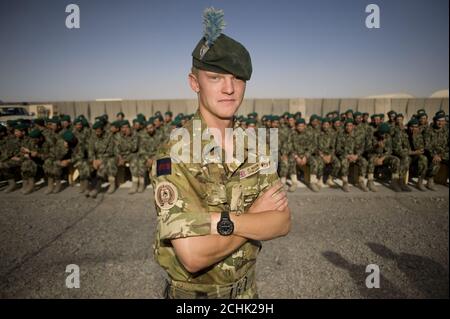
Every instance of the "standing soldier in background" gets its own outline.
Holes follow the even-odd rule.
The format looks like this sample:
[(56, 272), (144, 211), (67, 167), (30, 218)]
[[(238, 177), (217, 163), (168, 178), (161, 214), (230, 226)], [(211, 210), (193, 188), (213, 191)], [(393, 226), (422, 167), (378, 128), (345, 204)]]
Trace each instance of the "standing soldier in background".
[[(159, 143), (155, 134), (155, 129), (154, 125), (152, 121), (147, 121), (146, 126), (146, 134), (143, 134), (140, 138), (138, 153), (138, 167), (139, 185), (138, 192), (141, 193), (145, 190), (145, 175), (149, 172), (151, 172), (151, 170), (158, 147), (160, 147)], [(149, 177), (150, 179), (150, 173)]]
[(448, 132), (445, 128), (445, 115), (441, 113), (434, 117), (434, 124), (429, 129), (424, 131), (424, 136), (429, 166), (427, 185), (427, 188), (431, 190), (435, 190), (434, 185), (434, 177), (438, 172), (441, 164), (448, 165), (449, 157), (449, 139)]
[(425, 179), (428, 168), (428, 160), (425, 154), (425, 141), (423, 135), (420, 131), (418, 119), (412, 118), (408, 123), (408, 130), (410, 147), (411, 165), (417, 165), (417, 173), (418, 177), (417, 188), (421, 191), (425, 191), (425, 188), (423, 184), (423, 180)]
[(393, 154), (398, 157), (400, 161), (399, 178), (399, 182), (401, 190), (407, 192), (411, 192), (411, 189), (407, 185), (408, 180), (406, 179), (409, 169), (412, 152), (410, 147), (409, 138), (403, 123), (404, 119), (403, 114), (397, 113), (395, 118), (396, 126), (394, 127), (393, 142)]
[(120, 133), (117, 138), (116, 142), (116, 154), (119, 167), (124, 166), (128, 163), (132, 178), (132, 186), (128, 193), (133, 194), (138, 191), (139, 183), (139, 174), (138, 157), (139, 137), (138, 132), (132, 131), (130, 124), (128, 120), (123, 120), (121, 123), (121, 129)]
[(105, 123), (100, 120), (94, 123), (93, 128), (95, 132), (91, 137), (89, 142), (88, 149), (89, 162), (96, 175), (94, 179), (94, 189), (87, 195), (95, 198), (101, 189), (101, 181), (107, 179), (109, 182), (109, 187), (107, 193), (110, 194), (114, 192), (116, 188), (115, 181), (115, 176), (117, 175), (116, 152), (116, 148), (112, 134), (106, 134), (104, 129)]
[(387, 113), (388, 117), (388, 121), (386, 123), (389, 125), (390, 129), (390, 134), (392, 137), (394, 136), (397, 124), (396, 123), (397, 113), (394, 111), (392, 110)]
[(318, 146), (316, 152), (317, 152), (318, 166), (317, 179), (318, 177), (318, 186), (321, 187), (323, 183), (324, 168), (328, 165), (330, 165), (332, 169), (330, 174), (327, 179), (326, 184), (330, 187), (334, 186), (333, 178), (337, 178), (340, 171), (340, 162), (335, 154), (336, 140), (336, 136), (330, 127), (330, 122), (331, 122), (329, 118), (324, 118), (322, 121), (322, 130), (318, 138)]
[(336, 148), (336, 154), (339, 158), (341, 162), (341, 173), (343, 184), (343, 192), (349, 192), (349, 186), (348, 182), (349, 168), (352, 163), (358, 165), (359, 170), (358, 179), (358, 186), (362, 191), (367, 192), (368, 190), (363, 181), (367, 171), (367, 160), (363, 157), (364, 149), (364, 141), (357, 137), (354, 131), (354, 121), (350, 119), (345, 122), (344, 132), (337, 137)]
[(44, 173), (47, 177), (47, 188), (44, 193), (47, 195), (53, 193), (58, 193), (61, 189), (62, 167), (59, 162), (63, 159), (67, 152), (67, 149), (65, 148), (63, 139), (58, 135), (57, 136), (53, 143), (49, 147), (49, 152), (45, 159), (43, 166)]

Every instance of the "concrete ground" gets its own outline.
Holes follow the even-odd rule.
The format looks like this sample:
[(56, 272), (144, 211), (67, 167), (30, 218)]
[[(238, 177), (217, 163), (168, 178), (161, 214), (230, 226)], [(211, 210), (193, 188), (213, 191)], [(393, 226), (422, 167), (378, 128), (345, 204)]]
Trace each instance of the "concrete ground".
[[(323, 189), (318, 195), (303, 187), (289, 195), (293, 221), (291, 233), (286, 237), (264, 243), (257, 266), (258, 285), (261, 298), (449, 298), (448, 214), (449, 204), (449, 187), (437, 186), (438, 190), (397, 194), (382, 185), (378, 193), (364, 193), (353, 187), (348, 195), (337, 189)], [(45, 196), (41, 183), (40, 189), (26, 197), (18, 191), (8, 194), (0, 193), (0, 298), (161, 298), (164, 273), (152, 258), (152, 244), (156, 221), (151, 187), (142, 194), (128, 196), (126, 185), (112, 195), (103, 195), (96, 199), (88, 199), (77, 193), (78, 187), (68, 187), (60, 194)], [(66, 267), (71, 263), (80, 267), (80, 289), (66, 289)], [(366, 267), (371, 263), (380, 268), (380, 288), (366, 288)]]

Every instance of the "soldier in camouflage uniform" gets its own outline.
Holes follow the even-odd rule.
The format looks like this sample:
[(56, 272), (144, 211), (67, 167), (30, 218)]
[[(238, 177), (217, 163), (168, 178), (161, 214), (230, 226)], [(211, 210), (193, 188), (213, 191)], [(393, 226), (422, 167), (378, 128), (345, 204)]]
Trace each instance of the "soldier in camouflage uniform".
[(332, 121), (332, 127), (334, 132), (336, 136), (336, 138), (344, 131), (340, 117), (337, 116), (337, 117), (332, 118), (331, 123)]
[[(149, 172), (151, 172), (151, 168), (154, 162), (157, 150), (160, 146), (159, 142), (155, 134), (155, 128), (153, 122), (147, 120), (146, 125), (146, 134), (143, 134), (140, 138), (138, 153), (138, 169), (139, 183), (138, 192), (140, 193), (144, 192), (145, 188), (145, 175)], [(150, 173), (149, 178), (151, 179)]]
[(352, 163), (357, 164), (359, 169), (358, 180), (358, 187), (365, 192), (369, 191), (363, 181), (367, 171), (367, 160), (363, 157), (364, 149), (364, 141), (355, 134), (354, 129), (354, 121), (350, 119), (345, 122), (344, 132), (337, 137), (336, 146), (336, 154), (339, 158), (341, 162), (341, 173), (343, 184), (343, 192), (349, 192), (349, 186), (348, 182), (349, 168)]
[(320, 188), (322, 185), (323, 175), (325, 166), (330, 165), (332, 169), (330, 175), (328, 176), (326, 184), (330, 187), (334, 187), (333, 177), (337, 178), (340, 171), (340, 162), (335, 153), (336, 143), (337, 137), (330, 126), (330, 122), (331, 122), (329, 118), (324, 118), (322, 121), (322, 130), (318, 138), (318, 146), (316, 151), (318, 163), (318, 167), (317, 176), (319, 182), (318, 185)]
[(372, 191), (376, 193), (377, 189), (374, 184), (374, 177), (375, 167), (383, 165), (389, 166), (392, 173), (392, 181), (391, 186), (396, 193), (401, 191), (399, 179), (400, 169), (400, 162), (399, 158), (393, 155), (392, 137), (390, 135), (390, 126), (386, 123), (381, 123), (374, 134), (372, 145), (373, 145), (372, 149), (369, 153), (368, 166), (368, 181), (367, 186)]
[(105, 129), (105, 123), (102, 121), (98, 121), (93, 124), (94, 133), (90, 138), (88, 148), (88, 156), (91, 167), (95, 172), (96, 176), (93, 181), (94, 187), (88, 196), (95, 198), (101, 189), (101, 181), (107, 179), (109, 183), (109, 187), (107, 193), (110, 194), (114, 192), (116, 188), (115, 182), (116, 182), (117, 169), (116, 156), (116, 147), (113, 135), (111, 134), (106, 134)]
[(67, 150), (64, 145), (64, 141), (60, 135), (56, 134), (55, 138), (50, 143), (48, 140), (49, 146), (49, 152), (46, 157), (43, 164), (43, 169), (45, 174), (47, 178), (47, 182), (48, 186), (44, 193), (47, 195), (51, 193), (56, 193), (60, 192), (62, 184), (61, 185), (62, 171), (62, 167), (59, 162), (63, 159), (67, 152)]
[[(244, 152), (244, 158), (228, 163), (214, 155), (222, 154), (222, 150), (230, 148), (221, 139), (214, 144), (202, 139), (201, 146), (202, 154), (191, 154), (189, 158), (200, 155), (200, 162), (171, 159), (171, 148), (177, 141), (171, 141), (159, 149), (152, 171), (152, 181), (154, 188), (158, 224), (153, 252), (157, 261), (169, 275), (165, 293), (166, 298), (257, 298), (255, 269), (257, 256), (261, 246), (260, 240), (285, 235), (290, 228), (290, 215), (285, 192), (281, 188), (276, 170), (270, 163), (256, 157), (256, 163), (250, 163), (248, 151)], [(233, 116), (242, 100), (245, 89), (245, 81), (249, 80), (251, 73), (250, 55), (241, 44), (222, 34), (212, 42), (208, 33), (200, 41), (193, 53), (193, 70), (189, 77), (191, 87), (199, 96), (199, 108), (193, 119), (186, 124), (186, 132), (191, 136), (187, 146), (192, 146), (194, 134), (202, 134), (209, 126), (211, 115), (223, 136), (225, 128), (233, 128)], [(215, 17), (222, 12), (210, 9), (204, 13), (206, 22), (210, 13)], [(215, 102), (225, 97), (234, 99), (232, 103), (226, 102), (227, 107), (223, 107), (223, 102)], [(218, 84), (211, 84), (209, 76), (218, 76)], [(200, 121), (200, 128), (194, 130), (193, 121)], [(236, 226), (226, 229), (225, 224)], [(232, 52), (235, 59), (227, 57)]]
[(423, 184), (423, 180), (425, 179), (428, 167), (428, 160), (425, 154), (425, 141), (423, 136), (420, 131), (419, 124), (418, 120), (414, 118), (408, 122), (408, 131), (410, 147), (411, 165), (417, 166), (417, 173), (418, 177), (417, 188), (421, 191), (425, 191), (425, 188)]
[(14, 137), (7, 139), (3, 146), (0, 161), (0, 175), (4, 176), (8, 180), (8, 185), (6, 189), (5, 188), (5, 193), (9, 193), (15, 190), (16, 184), (14, 177), (13, 170), (15, 168), (20, 168), (24, 159), (24, 155), (22, 150), (22, 146), (29, 147), (30, 143), (31, 143), (30, 139), (26, 134), (27, 130), (27, 126), (24, 124), (15, 124), (14, 127)]
[(117, 149), (116, 153), (118, 158), (118, 166), (126, 166), (128, 163), (132, 178), (132, 186), (128, 193), (133, 194), (137, 192), (139, 187), (139, 176), (138, 153), (139, 142), (140, 134), (132, 130), (129, 121), (125, 120), (121, 124), (121, 130), (120, 135), (118, 135), (116, 147)]
[(309, 185), (312, 191), (317, 192), (319, 191), (317, 176), (318, 170), (318, 160), (314, 155), (316, 151), (317, 141), (315, 134), (313, 133), (313, 129), (309, 129), (306, 127), (304, 119), (298, 119), (296, 127), (296, 131), (290, 135), (290, 139), (288, 140), (289, 158), (289, 167), (294, 169), (290, 173), (291, 181), (294, 188), (298, 185), (297, 174), (297, 167), (303, 167), (308, 165), (310, 169), (310, 183)]
[(434, 117), (434, 122), (433, 126), (424, 132), (424, 136), (426, 148), (426, 152), (428, 159), (429, 167), (427, 177), (427, 188), (431, 190), (435, 190), (434, 185), (434, 176), (438, 173), (439, 169), (442, 164), (448, 165), (449, 157), (449, 137), (448, 132), (445, 128), (445, 114), (439, 114)]
[(396, 124), (394, 131), (392, 140), (393, 146), (393, 155), (397, 156), (400, 161), (399, 178), (399, 182), (401, 190), (407, 192), (411, 192), (411, 189), (407, 186), (407, 182), (406, 177), (409, 170), (411, 160), (410, 155), (412, 155), (409, 141), (409, 137), (405, 129), (403, 122), (404, 118), (402, 113), (398, 113), (395, 118)]
[(396, 119), (398, 114), (394, 111), (392, 110), (387, 113), (388, 117), (388, 121), (386, 123), (389, 125), (390, 129), (390, 135), (393, 137), (395, 133), (397, 124), (396, 123)]
[(64, 115), (60, 117), (61, 123), (61, 130), (58, 132), (61, 137), (62, 137), (65, 132), (68, 131), (72, 131), (71, 117), (68, 115)]

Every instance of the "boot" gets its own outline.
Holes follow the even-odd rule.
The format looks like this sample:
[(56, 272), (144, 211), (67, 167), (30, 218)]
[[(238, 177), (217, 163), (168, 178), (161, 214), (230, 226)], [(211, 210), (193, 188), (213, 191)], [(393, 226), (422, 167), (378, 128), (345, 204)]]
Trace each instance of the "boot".
[(88, 187), (88, 180), (86, 179), (82, 179), (84, 180), (80, 180), (80, 188), (79, 193), (83, 194), (84, 193), (87, 191)]
[(285, 177), (281, 177), (281, 182), (283, 186), (283, 189), (287, 191), (290, 187), (290, 185), (288, 185), (287, 180), (287, 178)]
[(311, 174), (310, 179), (310, 189), (314, 192), (319, 192), (320, 189), (319, 188), (317, 184), (317, 180), (318, 182), (316, 175)]
[(298, 184), (297, 174), (293, 174), (290, 176), (291, 180), (291, 184), (289, 188), (288, 189), (289, 192), (295, 192), (297, 188)]
[(22, 181), (22, 186), (21, 190), (22, 194), (26, 194), (25, 193), (28, 187), (28, 178), (23, 178)]
[(138, 188), (139, 178), (137, 177), (132, 176), (132, 186), (129, 191), (128, 194), (134, 194), (136, 193)]
[(424, 185), (423, 183), (424, 177), (419, 177), (418, 179), (417, 186), (418, 190), (423, 191), (425, 191), (426, 190)]
[(27, 187), (24, 191), (23, 194), (26, 195), (32, 193), (34, 189), (34, 184), (35, 182), (33, 177), (27, 179)]
[(373, 192), (377, 192), (378, 191), (374, 183), (374, 179), (372, 178), (374, 178), (373, 174), (368, 174), (367, 188), (371, 191)]
[(47, 195), (53, 192), (54, 186), (54, 179), (52, 177), (48, 177), (48, 179), (47, 184), (48, 184), (47, 188), (44, 193), (46, 195)]
[(55, 187), (53, 191), (54, 194), (55, 192), (55, 194), (60, 192), (61, 190), (61, 185), (62, 187), (61, 180), (62, 179), (56, 179), (55, 182)]
[(342, 177), (343, 184), (342, 189), (345, 192), (349, 192), (349, 188), (348, 177), (346, 176), (344, 177)]
[(432, 191), (435, 191), (436, 190), (434, 186), (434, 179), (435, 178), (431, 177), (427, 179), (427, 183), (426, 188), (427, 188)]
[(115, 178), (114, 176), (110, 176), (108, 177), (109, 187), (107, 191), (107, 194), (112, 194), (116, 189)]
[(400, 187), (402, 191), (407, 192), (411, 192), (412, 190), (408, 187), (405, 177), (401, 177), (400, 180)]
[(317, 185), (319, 189), (322, 189), (324, 185), (323, 182), (323, 177), (318, 177), (318, 180), (316, 185)]
[(335, 186), (334, 181), (333, 183), (333, 178), (332, 176), (328, 176), (326, 183), (328, 187), (329, 186), (330, 188), (334, 188)]
[(16, 183), (14, 179), (8, 179), (8, 187), (3, 191), (6, 193), (10, 193), (15, 190), (16, 186)]
[(363, 192), (367, 192), (369, 191), (364, 182), (364, 178), (363, 176), (359, 176), (358, 182), (358, 186)]
[(92, 190), (87, 194), (86, 195), (92, 198), (96, 198), (101, 189), (101, 184), (102, 184), (100, 179), (98, 178), (97, 177), (94, 181), (94, 186)]
[(402, 190), (400, 186), (400, 180), (398, 175), (397, 174), (393, 174), (392, 176), (392, 180), (391, 185), (392, 189), (396, 192), (401, 192)]
[(138, 191), (139, 193), (143, 193), (145, 190), (145, 178), (143, 177), (139, 177), (139, 186)]

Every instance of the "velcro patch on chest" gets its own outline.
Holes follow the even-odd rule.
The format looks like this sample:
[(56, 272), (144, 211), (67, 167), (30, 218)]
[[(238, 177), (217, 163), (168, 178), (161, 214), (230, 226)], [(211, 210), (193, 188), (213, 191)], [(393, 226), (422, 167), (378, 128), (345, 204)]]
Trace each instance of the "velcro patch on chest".
[(156, 167), (157, 173), (156, 171), (157, 176), (170, 175), (171, 173), (171, 158), (161, 158), (163, 159), (159, 159), (158, 158)]
[(260, 163), (257, 163), (253, 164), (240, 170), (239, 174), (240, 178), (241, 179), (246, 178), (255, 174), (260, 170)]

